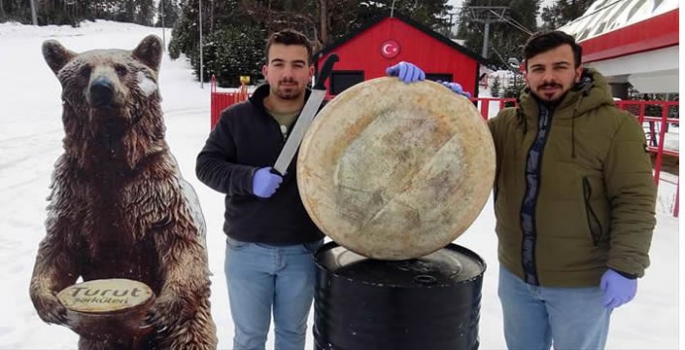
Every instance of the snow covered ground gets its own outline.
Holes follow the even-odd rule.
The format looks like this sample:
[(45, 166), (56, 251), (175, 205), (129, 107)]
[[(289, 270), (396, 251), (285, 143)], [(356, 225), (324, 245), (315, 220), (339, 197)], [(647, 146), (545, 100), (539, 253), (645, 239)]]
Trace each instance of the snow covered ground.
[[(38, 317), (28, 297), (28, 286), (38, 245), (44, 234), (45, 209), (51, 172), (55, 161), (61, 152), (62, 126), (61, 122), (60, 85), (43, 60), (40, 47), (43, 40), (56, 39), (72, 50), (81, 51), (98, 48), (133, 48), (147, 34), (154, 33), (161, 36), (161, 29), (109, 22), (85, 23), (79, 28), (49, 26), (38, 28), (13, 24), (0, 24), (0, 214), (0, 315), (0, 349), (75, 349), (77, 337), (65, 327), (44, 324)], [(221, 230), (223, 217), (223, 196), (205, 187), (194, 176), (195, 156), (203, 145), (209, 129), (209, 83), (201, 90), (185, 60), (172, 61), (166, 56), (162, 63), (160, 82), (167, 128), (167, 139), (184, 175), (194, 186), (199, 195), (208, 227), (209, 264), (212, 271), (212, 313), (217, 324), (220, 349), (231, 349), (233, 330), (223, 272), (224, 236)], [(678, 347), (679, 244), (678, 219), (670, 215), (675, 195), (675, 177), (665, 174), (659, 188), (658, 220), (651, 251), (652, 265), (639, 283), (638, 295), (632, 303), (615, 311), (607, 349), (674, 349)], [(455, 242), (480, 254), (489, 265), (484, 278), (480, 328), (481, 349), (504, 349), (500, 306), (496, 293), (498, 271), (492, 205), (490, 200), (473, 226)], [(307, 349), (313, 349), (312, 335), (309, 331)], [(273, 341), (271, 336), (267, 347), (273, 349)]]

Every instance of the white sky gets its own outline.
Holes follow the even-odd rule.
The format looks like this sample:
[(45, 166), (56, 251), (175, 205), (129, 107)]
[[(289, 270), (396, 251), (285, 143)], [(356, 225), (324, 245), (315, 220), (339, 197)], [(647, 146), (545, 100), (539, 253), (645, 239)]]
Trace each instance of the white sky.
[[(118, 48), (133, 49), (146, 34), (155, 33), (161, 36), (161, 29), (119, 23), (85, 23), (79, 28), (49, 26), (40, 28), (0, 23), (0, 104), (0, 251), (0, 299), (3, 303), (0, 320), (0, 350), (50, 349), (75, 349), (77, 337), (65, 327), (45, 324), (38, 318), (28, 296), (28, 286), (38, 245), (44, 234), (45, 209), (51, 172), (55, 161), (61, 153), (62, 127), (59, 83), (42, 58), (40, 46), (44, 40), (55, 39), (76, 52), (98, 48)], [(232, 343), (233, 325), (230, 316), (224, 273), (223, 196), (202, 185), (194, 176), (195, 157), (203, 145), (209, 130), (209, 85), (200, 88), (185, 60), (172, 61), (165, 57), (160, 71), (160, 85), (167, 128), (167, 140), (184, 176), (196, 188), (207, 223), (207, 240), (212, 281), (212, 315), (217, 325), (219, 349), (229, 349)], [(673, 349), (678, 347), (678, 220), (670, 215), (675, 194), (675, 177), (667, 175), (660, 184), (657, 224), (651, 251), (652, 264), (639, 284), (638, 293), (634, 301), (614, 312), (607, 349)], [(481, 349), (503, 349), (501, 310), (496, 292), (498, 271), (492, 202), (489, 201), (474, 224), (455, 242), (478, 253), (489, 265), (484, 277), (480, 327)], [(307, 349), (312, 349), (311, 327), (307, 339)], [(270, 334), (268, 349), (273, 349), (273, 338)]]

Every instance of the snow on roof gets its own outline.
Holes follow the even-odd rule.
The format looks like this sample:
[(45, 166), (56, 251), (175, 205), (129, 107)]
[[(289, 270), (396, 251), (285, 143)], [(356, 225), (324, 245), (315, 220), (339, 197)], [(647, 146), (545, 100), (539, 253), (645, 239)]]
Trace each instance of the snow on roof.
[(679, 8), (678, 0), (596, 0), (581, 17), (557, 29), (574, 36), (578, 42), (584, 41), (596, 36), (610, 32)]

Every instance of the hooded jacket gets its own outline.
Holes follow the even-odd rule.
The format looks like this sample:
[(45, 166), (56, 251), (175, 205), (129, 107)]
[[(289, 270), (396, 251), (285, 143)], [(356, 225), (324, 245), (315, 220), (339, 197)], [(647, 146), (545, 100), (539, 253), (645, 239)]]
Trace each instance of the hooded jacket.
[(579, 84), (566, 94), (555, 110), (550, 110), (527, 90), (521, 94), (519, 107), (505, 109), (489, 122), (497, 153), (497, 170), (494, 188), (495, 198), (496, 230), (499, 240), (498, 255), (501, 265), (530, 284), (554, 287), (573, 287), (598, 286), (603, 273), (610, 268), (630, 277), (641, 277), (649, 263), (648, 253), (655, 221), (654, 213), (656, 190), (643, 130), (633, 116), (615, 107), (605, 78), (592, 69), (585, 69)]
[[(198, 179), (213, 189), (225, 194), (225, 215), (224, 232), (229, 236), (240, 241), (278, 245), (292, 245), (312, 242), (323, 238), (323, 234), (310, 218), (302, 203), (295, 175), (297, 156), (295, 156), (275, 194), (266, 200), (253, 195), (252, 189), (253, 175), (259, 168), (273, 166), (286, 141), (276, 120), (266, 112), (263, 101), (269, 94), (269, 85), (263, 85), (256, 90), (249, 100), (232, 106), (222, 111), (220, 119), (210, 134), (204, 147), (197, 157), (196, 172)], [(307, 90), (305, 101), (311, 92)]]

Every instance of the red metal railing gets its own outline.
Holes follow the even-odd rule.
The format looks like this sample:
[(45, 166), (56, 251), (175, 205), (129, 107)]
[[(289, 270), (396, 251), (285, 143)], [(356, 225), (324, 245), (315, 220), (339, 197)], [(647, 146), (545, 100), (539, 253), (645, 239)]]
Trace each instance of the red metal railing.
[(211, 128), (213, 128), (219, 120), (221, 112), (228, 107), (232, 105), (246, 100), (249, 96), (246, 85), (242, 85), (239, 91), (235, 92), (217, 92), (217, 82), (215, 76), (212, 74), (211, 83), (211, 96), (210, 100), (211, 108)]
[[(675, 157), (679, 160), (679, 149), (673, 150), (665, 148), (666, 142), (666, 136), (668, 131), (669, 125), (675, 125), (679, 126), (679, 101), (645, 101), (624, 100), (620, 101), (616, 101), (616, 105), (620, 108), (628, 111), (635, 115), (646, 130), (645, 134), (648, 144), (648, 150), (656, 155), (654, 165), (654, 176), (657, 187), (660, 182), (664, 156)], [(679, 176), (676, 181), (676, 192), (673, 213), (675, 217), (679, 217)], [(677, 140), (673, 140), (676, 145), (678, 144)]]
[[(660, 182), (664, 156), (679, 158), (679, 150), (665, 149), (666, 137), (669, 125), (679, 125), (679, 119), (672, 116), (678, 116), (679, 101), (648, 101), (625, 100), (616, 102), (616, 106), (632, 113), (646, 130), (645, 135), (648, 141), (648, 148), (649, 152), (656, 154), (654, 164), (654, 179), (657, 186)], [(249, 96), (245, 85), (237, 92), (216, 92), (216, 80), (212, 76), (211, 85), (211, 127), (213, 128), (220, 116), (222, 110), (236, 103), (246, 100)], [(472, 101), (477, 103), (477, 107), (485, 120), (489, 119), (490, 115), (506, 107), (516, 106), (516, 98), (471, 98)], [(673, 213), (676, 218), (679, 214), (679, 176), (676, 183), (676, 194)], [(491, 112), (491, 103), (497, 103), (498, 109)]]
[(489, 97), (487, 98), (471, 98), (470, 100), (477, 103), (477, 107), (480, 111), (484, 119), (489, 119), (491, 101), (492, 102), (498, 103), (498, 110), (504, 109), (506, 107), (512, 107), (517, 105), (516, 98), (499, 98)]
[[(664, 155), (676, 157), (679, 157), (679, 150), (676, 151), (664, 149), (668, 127), (673, 124), (679, 125), (679, 118), (668, 118), (674, 111), (678, 114), (675, 109), (679, 107), (679, 101), (638, 101), (626, 100), (624, 101), (617, 101), (616, 104), (619, 108), (629, 111), (635, 115), (641, 124), (648, 123), (648, 132), (645, 133), (648, 141), (649, 152), (656, 153), (656, 159), (654, 167), (655, 175), (655, 179), (659, 179)], [(653, 116), (647, 115), (647, 109), (651, 107), (652, 111), (648, 114), (657, 113), (661, 116)], [(638, 113), (633, 112), (637, 109)]]

